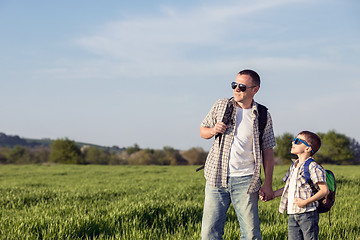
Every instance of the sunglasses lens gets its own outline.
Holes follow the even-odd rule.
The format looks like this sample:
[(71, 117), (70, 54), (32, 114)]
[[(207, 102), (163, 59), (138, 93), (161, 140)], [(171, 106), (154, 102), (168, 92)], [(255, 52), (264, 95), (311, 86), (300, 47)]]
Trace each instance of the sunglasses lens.
[(231, 85), (232, 89), (235, 89), (237, 86), (238, 85), (234, 82), (232, 82)]
[(299, 144), (299, 139), (297, 138), (294, 139), (294, 144)]

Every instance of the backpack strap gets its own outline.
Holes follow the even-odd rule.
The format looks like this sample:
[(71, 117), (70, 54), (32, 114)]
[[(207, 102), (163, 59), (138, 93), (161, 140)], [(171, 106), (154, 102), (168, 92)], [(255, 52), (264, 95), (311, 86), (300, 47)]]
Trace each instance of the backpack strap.
[(228, 99), (228, 101), (226, 109), (223, 116), (222, 121), (223, 122), (227, 125), (232, 123), (233, 120), (232, 117), (234, 106), (233, 102), (231, 100), (234, 98), (232, 97)]
[[(226, 125), (232, 124), (233, 118), (232, 120), (232, 116), (234, 108), (233, 102), (231, 100), (234, 98), (232, 97), (228, 99), (228, 101), (222, 120), (222, 122)], [(223, 134), (219, 134), (215, 136), (215, 138), (219, 137), (219, 147), (221, 143), (221, 139)]]
[(263, 138), (264, 130), (267, 123), (267, 112), (268, 108), (263, 105), (259, 104), (258, 105), (258, 111), (259, 117), (258, 121), (259, 125), (258, 124), (259, 133), (259, 137), (260, 149), (262, 148)]
[(314, 163), (314, 159), (310, 158), (304, 163), (304, 173), (306, 181), (310, 186), (314, 194), (315, 193), (318, 191), (315, 187), (315, 185), (314, 185), (312, 180), (311, 179), (309, 170), (309, 166), (313, 161)]

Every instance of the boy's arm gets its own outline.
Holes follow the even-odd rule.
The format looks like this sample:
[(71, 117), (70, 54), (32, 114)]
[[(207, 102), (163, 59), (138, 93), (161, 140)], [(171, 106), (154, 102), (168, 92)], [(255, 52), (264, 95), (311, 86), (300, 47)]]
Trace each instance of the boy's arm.
[(282, 196), (282, 195), (284, 188), (285, 187), (282, 188), (275, 191), (274, 192), (274, 198)]
[(275, 191), (274, 192), (274, 198), (270, 199), (266, 199), (264, 195), (265, 194), (263, 194), (260, 192), (259, 191), (259, 196), (261, 200), (265, 202), (273, 199), (277, 197), (283, 196), (282, 195), (284, 188), (284, 187)]
[(324, 182), (319, 182), (317, 183), (320, 189), (316, 194), (309, 198), (304, 200), (299, 198), (297, 198), (295, 202), (298, 207), (302, 208), (311, 203), (317, 201), (321, 199), (327, 195), (329, 191), (326, 183)]

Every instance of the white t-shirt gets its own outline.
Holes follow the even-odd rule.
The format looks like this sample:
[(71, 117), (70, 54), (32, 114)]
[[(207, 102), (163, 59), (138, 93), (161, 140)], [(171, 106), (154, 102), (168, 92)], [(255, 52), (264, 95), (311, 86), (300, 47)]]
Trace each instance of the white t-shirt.
[(244, 109), (237, 107), (236, 110), (236, 128), (233, 142), (231, 146), (229, 164), (228, 174), (230, 177), (245, 176), (254, 174), (255, 161), (253, 151), (253, 128), (252, 109)]
[(299, 169), (296, 167), (295, 167), (291, 176), (289, 184), (288, 196), (288, 200), (287, 213), (290, 214), (294, 214), (296, 213), (291, 210), (295, 208), (291, 207), (295, 204), (295, 195), (297, 179), (298, 171)]

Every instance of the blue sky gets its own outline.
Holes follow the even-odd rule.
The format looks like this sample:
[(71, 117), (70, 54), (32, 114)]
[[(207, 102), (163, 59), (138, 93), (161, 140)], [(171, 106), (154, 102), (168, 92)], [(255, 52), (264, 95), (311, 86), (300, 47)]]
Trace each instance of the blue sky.
[(306, 0), (241, 1), (113, 1), (50, 1), (0, 0), (0, 82), (1, 86), (0, 105), (0, 132), (30, 138), (64, 138), (101, 145), (126, 147), (136, 143), (143, 148), (160, 148), (167, 146), (185, 150), (194, 147), (210, 148), (212, 140), (202, 140), (199, 135), (199, 125), (217, 98), (232, 97), (230, 85), (240, 70), (247, 68), (255, 69), (261, 76), (262, 84), (255, 100), (267, 106), (273, 117), (275, 136), (288, 132), (295, 134), (302, 130), (321, 132), (335, 130), (359, 141), (360, 99), (360, 2), (355, 0), (314, 1)]

